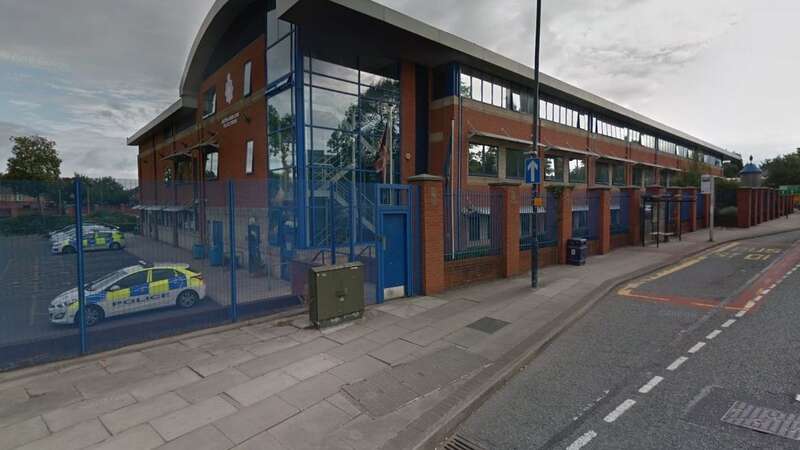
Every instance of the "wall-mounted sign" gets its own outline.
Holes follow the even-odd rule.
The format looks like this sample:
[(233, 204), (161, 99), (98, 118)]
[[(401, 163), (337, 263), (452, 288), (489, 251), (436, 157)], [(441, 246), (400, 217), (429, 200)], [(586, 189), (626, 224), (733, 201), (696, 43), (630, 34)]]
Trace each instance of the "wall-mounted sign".
[(711, 194), (714, 189), (713, 177), (710, 175), (702, 175), (701, 180), (701, 193), (706, 194)]
[(223, 128), (227, 128), (236, 124), (237, 124), (240, 116), (240, 112), (239, 114), (238, 112), (234, 114), (229, 116), (222, 119), (222, 122)]

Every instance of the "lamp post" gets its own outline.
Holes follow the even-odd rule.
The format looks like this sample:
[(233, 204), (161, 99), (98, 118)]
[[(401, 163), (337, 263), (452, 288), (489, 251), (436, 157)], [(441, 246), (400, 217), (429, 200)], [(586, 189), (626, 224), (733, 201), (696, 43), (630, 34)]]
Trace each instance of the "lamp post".
[[(532, 147), (530, 155), (533, 159), (538, 156), (539, 132), (539, 71), (540, 49), (541, 2), (542, 0), (536, 0), (535, 37), (534, 62), (534, 94), (533, 117), (533, 138)], [(534, 183), (532, 186), (532, 194), (531, 198), (532, 208), (532, 229), (531, 262), (531, 288), (538, 288), (539, 243), (538, 240), (538, 226), (537, 222), (538, 210), (539, 185)]]

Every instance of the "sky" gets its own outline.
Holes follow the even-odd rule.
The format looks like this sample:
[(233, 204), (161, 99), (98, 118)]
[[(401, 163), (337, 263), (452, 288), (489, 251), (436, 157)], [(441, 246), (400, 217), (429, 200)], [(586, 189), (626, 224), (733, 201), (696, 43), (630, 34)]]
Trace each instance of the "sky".
[[(795, 151), (800, 145), (800, 101), (798, 44), (800, 40), (800, 0), (543, 0), (541, 68), (544, 72), (703, 139), (757, 161)], [(180, 77), (194, 36), (213, 0), (0, 0), (0, 171), (4, 170), (11, 147), (9, 136), (39, 134), (55, 140), (63, 161), (61, 173), (136, 179), (136, 148), (126, 146), (126, 139), (177, 99)], [(533, 65), (533, 0), (377, 0), (383, 4), (524, 63)]]

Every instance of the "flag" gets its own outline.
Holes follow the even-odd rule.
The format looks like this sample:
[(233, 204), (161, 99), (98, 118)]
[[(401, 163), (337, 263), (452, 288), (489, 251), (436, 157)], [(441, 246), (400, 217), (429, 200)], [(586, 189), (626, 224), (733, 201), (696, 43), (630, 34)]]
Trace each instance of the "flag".
[(379, 145), (378, 152), (374, 167), (377, 172), (382, 174), (384, 183), (385, 183), (386, 179), (386, 169), (389, 159), (391, 155), (388, 145), (389, 132), (391, 131), (389, 124), (387, 123)]

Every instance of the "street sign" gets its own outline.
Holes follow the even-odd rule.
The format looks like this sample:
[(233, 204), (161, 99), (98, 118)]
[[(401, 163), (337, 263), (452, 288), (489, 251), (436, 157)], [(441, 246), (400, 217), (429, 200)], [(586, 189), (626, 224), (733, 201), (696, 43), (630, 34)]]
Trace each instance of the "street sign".
[(710, 175), (702, 175), (701, 180), (701, 193), (706, 194), (711, 194), (713, 190), (713, 177)]
[(541, 197), (534, 197), (533, 202), (535, 207), (540, 208), (544, 206), (544, 199)]
[(540, 158), (528, 158), (525, 162), (525, 182), (529, 184), (541, 184), (541, 167)]

